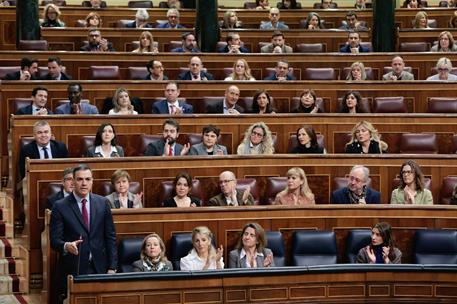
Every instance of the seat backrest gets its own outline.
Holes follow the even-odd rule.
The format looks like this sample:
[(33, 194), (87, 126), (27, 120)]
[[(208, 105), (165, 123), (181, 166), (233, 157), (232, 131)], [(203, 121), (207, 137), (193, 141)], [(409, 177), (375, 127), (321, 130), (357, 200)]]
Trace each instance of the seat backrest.
[(400, 96), (396, 97), (375, 97), (374, 102), (373, 100), (372, 111), (374, 113), (408, 113), (408, 111), (406, 103), (404, 99), (404, 97)]
[(30, 50), (43, 51), (47, 51), (48, 49), (48, 44), (47, 40), (20, 40), (18, 48), (20, 49), (18, 50)]
[(452, 196), (453, 192), (454, 189), (457, 184), (457, 176), (447, 176), (443, 178), (443, 180), (440, 192), (440, 204), (444, 204), (448, 205), (450, 204), (450, 200)]
[(430, 43), (424, 42), (401, 42), (400, 45), (399, 51), (402, 52), (426, 52), (430, 51)]
[(77, 152), (73, 150), (75, 149), (71, 149), (70, 156), (73, 157), (79, 158), (80, 157), (84, 157), (84, 156), (86, 152), (90, 147), (94, 146), (95, 138), (95, 136), (93, 135), (89, 135), (85, 136), (81, 136), (81, 140), (80, 145), (79, 144), (80, 150)]
[(14, 109), (14, 113), (18, 113), (16, 112), (21, 108), (29, 105), (32, 103), (32, 99), (30, 98), (15, 98), (12, 100)]
[(146, 67), (128, 67), (128, 69), (129, 79), (134, 80), (136, 80), (145, 79), (149, 73)]
[(173, 270), (180, 270), (180, 259), (188, 254), (193, 247), (192, 242), (192, 234), (189, 232), (182, 233), (173, 233), (170, 242), (170, 253), (168, 257), (173, 266)]
[(348, 263), (356, 263), (357, 256), (360, 249), (370, 244), (371, 240), (371, 230), (367, 229), (356, 229), (354, 230), (350, 230), (347, 236), (346, 241), (346, 246), (345, 255)]
[(268, 177), (267, 180), (265, 195), (263, 202), (264, 204), (269, 205), (273, 204), (276, 196), (280, 191), (284, 190), (287, 186), (287, 177)]
[(337, 76), (334, 69), (332, 68), (306, 68), (304, 71), (303, 79), (306, 80), (333, 80), (337, 79)]
[[(288, 149), (289, 152), (295, 147), (298, 145), (298, 142), (296, 134), (291, 134), (289, 138)], [(325, 139), (323, 134), (316, 134), (318, 146), (321, 148), (325, 149)]]
[(51, 4), (51, 3), (56, 5), (59, 6), (66, 6), (66, 1), (64, 0), (42, 0), (41, 2), (41, 6), (46, 6), (47, 4)]
[(155, 135), (145, 134), (141, 134), (140, 137), (139, 143), (139, 147), (137, 148), (138, 154), (138, 156), (143, 156), (149, 143), (155, 142), (159, 140), (164, 137), (162, 135), (154, 134)]
[(237, 181), (236, 189), (242, 192), (244, 192), (249, 186), (250, 188), (250, 192), (254, 199), (254, 204), (259, 206), (260, 202), (260, 190), (256, 179), (254, 178), (238, 178)]
[(243, 8), (246, 9), (255, 9), (256, 7), (256, 2), (244, 2)]
[[(224, 97), (225, 96), (204, 96), (203, 98), (202, 107), (203, 113), (206, 113), (206, 109), (210, 106), (213, 106), (223, 101)], [(194, 112), (195, 114), (195, 111)]]
[(432, 97), (428, 98), (428, 112), (431, 113), (457, 113), (457, 97)]
[(0, 79), (4, 79), (7, 74), (16, 72), (20, 71), (20, 66), (1, 66), (0, 69)]
[(89, 71), (89, 78), (92, 80), (117, 80), (121, 79), (120, 75), (119, 66), (90, 66)]
[(326, 52), (326, 44), (322, 43), (300, 43), (296, 45), (296, 52), (299, 53), (321, 53)]
[(274, 262), (276, 267), (282, 267), (286, 266), (286, 255), (285, 251), (283, 235), (280, 231), (267, 231), (266, 233), (267, 245), (266, 247), (272, 250)]
[(414, 237), (413, 246), (413, 261), (417, 264), (457, 264), (457, 231), (453, 230), (439, 230), (426, 229), (422, 230), (417, 230)]
[(118, 251), (118, 271), (122, 273), (129, 272), (133, 272), (132, 263), (140, 259), (141, 250), (141, 246), (144, 238), (127, 238), (119, 240)]
[[(290, 110), (292, 111), (300, 107), (300, 97), (298, 96), (294, 96), (291, 101), (290, 106)], [(322, 113), (325, 113), (325, 107), (323, 98), (319, 97), (317, 97), (316, 100), (316, 104)]]
[(75, 26), (75, 27), (84, 28), (86, 27), (86, 21), (83, 19), (78, 19), (77, 21), (76, 19)]
[(153, 8), (153, 2), (149, 0), (137, 0), (133, 1), (129, 1), (128, 3), (128, 7), (131, 8)]
[[(367, 80), (377, 80), (377, 78), (375, 75), (374, 70), (370, 67), (365, 67), (366, 79)], [(351, 67), (345, 67), (342, 72), (342, 75), (340, 76), (340, 80), (346, 80), (348, 76), (351, 72)]]
[[(313, 9), (323, 9), (322, 4), (323, 3), (321, 3), (317, 2), (319, 3), (314, 3), (313, 5)], [(338, 8), (338, 4), (335, 2), (333, 2), (331, 3), (329, 8), (335, 9), (333, 8)]]
[(438, 146), (436, 134), (432, 133), (402, 133), (400, 143), (400, 153), (407, 154), (438, 154)]
[[(172, 197), (173, 191), (173, 181), (162, 181), (159, 186), (159, 193), (158, 202), (156, 203), (159, 205), (154, 207), (161, 207), (164, 201), (169, 198)], [(203, 194), (202, 187), (200, 180), (196, 179), (193, 179), (192, 182), (191, 196), (196, 197), (200, 199), (202, 199)]]
[(115, 28), (127, 28), (128, 24), (130, 24), (136, 20), (128, 19), (121, 19), (115, 22)]
[(178, 48), (182, 46), (182, 41), (178, 40), (173, 40), (169, 42), (168, 46), (168, 50), (165, 51), (171, 51), (173, 49)]
[(291, 266), (298, 266), (326, 265), (337, 264), (337, 250), (336, 237), (334, 232), (330, 231), (302, 230), (298, 230), (293, 233), (292, 240), (292, 251)]
[[(82, 2), (82, 6), (85, 7), (91, 7), (91, 4), (89, 0), (85, 0), (83, 1)], [(106, 1), (102, 1), (101, 5), (99, 6), (102, 8), (108, 7), (107, 6)]]

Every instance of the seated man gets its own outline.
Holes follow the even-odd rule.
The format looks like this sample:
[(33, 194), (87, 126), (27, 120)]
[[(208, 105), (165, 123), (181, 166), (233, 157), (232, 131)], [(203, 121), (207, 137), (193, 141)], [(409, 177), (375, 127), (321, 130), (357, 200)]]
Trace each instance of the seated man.
[(21, 65), (20, 71), (15, 72), (7, 74), (4, 79), (7, 80), (36, 80), (39, 78), (38, 75), (38, 60), (25, 57), (20, 60), (21, 61), (20, 65)]
[(224, 47), (219, 49), (218, 52), (221, 53), (229, 53), (234, 54), (247, 53), (249, 52), (246, 48), (241, 45), (241, 41), (240, 36), (238, 33), (229, 32), (227, 35), (226, 39), (227, 45)]
[(59, 57), (58, 57), (53, 56), (48, 58), (48, 74), (43, 77), (42, 80), (71, 80), (72, 78), (63, 72), (63, 68), (62, 63)]
[(51, 128), (48, 122), (43, 120), (38, 120), (33, 126), (33, 133), (34, 139), (32, 142), (21, 147), (20, 152), (18, 163), (20, 176), (21, 179), (25, 177), (25, 161), (27, 157), (31, 159), (43, 159), (64, 158), (68, 158), (68, 152), (67, 148), (64, 143), (55, 141), (51, 139), (52, 134), (51, 132)]
[(82, 92), (82, 86), (78, 83), (70, 83), (67, 88), (69, 102), (61, 105), (56, 108), (56, 114), (99, 114), (98, 110), (95, 106), (85, 102), (81, 102)]
[(177, 82), (169, 82), (166, 87), (164, 92), (165, 96), (165, 99), (155, 102), (152, 107), (152, 114), (167, 114), (171, 115), (182, 114), (193, 114), (193, 106), (178, 100), (180, 92)]
[(203, 127), (202, 134), (202, 142), (192, 146), (189, 152), (189, 155), (206, 155), (204, 156), (213, 155), (227, 155), (227, 148), (224, 146), (217, 143), (220, 133), (220, 129), (213, 125), (208, 125)]
[(275, 73), (263, 79), (266, 80), (275, 80), (282, 81), (291, 80), (295, 80), (295, 76), (290, 75), (291, 69), (290, 70), (288, 61), (284, 60), (279, 60), (275, 68)]
[(129, 28), (152, 28), (151, 24), (148, 23), (149, 15), (146, 9), (142, 8), (141, 8), (137, 10), (135, 17), (135, 21), (132, 22), (127, 24), (126, 27)]
[(369, 179), (369, 170), (366, 166), (356, 165), (351, 170), (349, 174), (349, 179), (347, 187), (334, 191), (331, 196), (331, 204), (380, 204), (380, 193), (377, 191), (368, 187), (367, 183)]
[(261, 22), (260, 27), (260, 29), (268, 30), (275, 29), (284, 30), (289, 28), (286, 24), (281, 21), (279, 21), (280, 19), (280, 13), (278, 8), (270, 8), (269, 13), (269, 20), (271, 21), (265, 22)]
[(163, 65), (160, 61), (156, 60), (150, 60), (146, 65), (146, 67), (149, 73), (144, 80), (169, 80), (169, 78), (165, 75), (164, 74), (164, 69)]
[(359, 33), (354, 31), (350, 31), (348, 34), (348, 40), (345, 46), (343, 46), (340, 50), (340, 52), (345, 53), (355, 53), (370, 52), (370, 50), (360, 44), (361, 40)]
[(400, 56), (395, 56), (392, 60), (391, 64), (392, 68), (392, 71), (383, 75), (383, 80), (414, 80), (414, 75), (404, 70), (405, 66), (403, 58)]
[(176, 48), (171, 50), (171, 52), (177, 52), (182, 53), (184, 52), (197, 53), (201, 51), (197, 48), (195, 37), (192, 33), (188, 32), (182, 34), (182, 47)]
[(106, 8), (107, 6), (106, 2), (101, 0), (90, 0), (90, 7), (97, 9), (102, 8)]
[(31, 99), (32, 97), (32, 104), (29, 105), (18, 109), (16, 114), (19, 115), (44, 115), (53, 114), (50, 110), (46, 108), (48, 93), (47, 89), (44, 87), (39, 87), (41, 86), (33, 88)]
[(214, 78), (212, 74), (203, 71), (203, 65), (201, 59), (197, 56), (195, 56), (190, 59), (189, 66), (189, 71), (183, 73), (178, 76), (177, 80), (186, 80), (199, 81), (214, 80)]
[(334, 0), (321, 0), (321, 9), (337, 8), (337, 4), (332, 1)]
[(177, 28), (175, 29), (186, 28), (178, 22), (180, 22), (180, 15), (179, 11), (175, 8), (172, 8), (167, 11), (167, 16), (168, 22), (163, 23), (159, 23), (156, 27), (157, 28)]
[(274, 31), (272, 35), (271, 42), (270, 44), (266, 45), (261, 48), (261, 53), (293, 53), (293, 51), (292, 47), (285, 45), (285, 38), (282, 32), (278, 31)]
[(179, 135), (179, 123), (175, 120), (170, 118), (165, 121), (162, 126), (163, 128), (163, 137), (159, 140), (151, 143), (147, 146), (144, 156), (167, 156), (186, 155), (190, 148), (190, 143), (188, 143), (184, 146), (176, 142)]
[(240, 95), (240, 91), (238, 87), (234, 85), (230, 85), (225, 91), (223, 101), (213, 105), (208, 105), (206, 109), (206, 113), (211, 114), (239, 114), (244, 113), (244, 109), (240, 106), (236, 104), (238, 100)]
[(249, 186), (244, 192), (242, 192), (236, 189), (237, 181), (236, 177), (234, 173), (230, 171), (225, 171), (220, 174), (219, 178), (219, 182), (221, 193), (211, 198), (208, 203), (208, 206), (231, 206), (252, 205), (254, 204), (254, 200), (250, 192)]
[(88, 35), (88, 39), (89, 43), (81, 48), (80, 51), (97, 52), (113, 52), (115, 51), (112, 45), (112, 43), (107, 41), (106, 39), (102, 38), (100, 30), (96, 29), (90, 29)]
[(62, 183), (62, 187), (60, 191), (51, 195), (47, 197), (46, 204), (46, 209), (52, 210), (52, 208), (55, 202), (66, 197), (72, 193), (74, 189), (73, 176), (73, 168), (67, 168), (63, 170)]
[(366, 31), (369, 29), (361, 24), (357, 19), (357, 14), (353, 11), (348, 11), (346, 15), (346, 22), (338, 29), (343, 30), (362, 31)]

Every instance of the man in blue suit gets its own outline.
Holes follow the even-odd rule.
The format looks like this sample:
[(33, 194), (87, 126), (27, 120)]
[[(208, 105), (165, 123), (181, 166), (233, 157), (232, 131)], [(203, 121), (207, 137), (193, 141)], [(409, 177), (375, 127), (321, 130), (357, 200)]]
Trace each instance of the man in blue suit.
[(360, 44), (361, 40), (360, 35), (358, 32), (354, 31), (349, 31), (348, 36), (348, 40), (345, 46), (343, 46), (340, 50), (340, 52), (345, 53), (356, 53), (354, 54), (361, 53), (370, 52), (370, 50)]
[(93, 182), (92, 170), (86, 164), (81, 164), (73, 169), (74, 187), (73, 193), (63, 199), (56, 202), (53, 207), (50, 224), (50, 240), (52, 248), (59, 253), (57, 280), (59, 299), (65, 298), (67, 277), (70, 274), (75, 276), (82, 274), (115, 274), (117, 267), (116, 233), (110, 208), (107, 198), (91, 193)]
[(24, 107), (19, 108), (16, 113), (18, 115), (43, 115), (54, 114), (50, 110), (46, 108), (47, 101), (48, 95), (48, 90), (44, 87), (39, 86), (34, 88), (32, 92), (32, 103)]
[(55, 114), (99, 114), (98, 110), (95, 106), (85, 102), (81, 103), (82, 91), (82, 86), (78, 83), (70, 83), (67, 88), (68, 98), (70, 102), (61, 105), (56, 108)]
[(200, 51), (197, 46), (196, 40), (194, 34), (190, 33), (191, 32), (187, 32), (182, 34), (182, 47), (175, 48), (171, 50), (171, 52), (186, 53), (196, 53), (200, 52)]
[(331, 196), (331, 204), (380, 204), (380, 194), (379, 192), (368, 187), (367, 185), (369, 178), (369, 170), (366, 166), (356, 165), (351, 170), (347, 187), (334, 191)]
[(181, 26), (179, 19), (180, 19), (180, 15), (179, 11), (175, 8), (172, 8), (168, 10), (166, 15), (167, 15), (168, 22), (158, 24), (156, 27), (157, 28), (173, 28), (178, 29), (185, 28), (182, 24)]
[(166, 99), (161, 100), (154, 103), (152, 107), (152, 114), (168, 114), (172, 115), (181, 114), (193, 114), (193, 107), (183, 101), (179, 101), (178, 99), (180, 92), (177, 82), (169, 82), (166, 87), (164, 93)]

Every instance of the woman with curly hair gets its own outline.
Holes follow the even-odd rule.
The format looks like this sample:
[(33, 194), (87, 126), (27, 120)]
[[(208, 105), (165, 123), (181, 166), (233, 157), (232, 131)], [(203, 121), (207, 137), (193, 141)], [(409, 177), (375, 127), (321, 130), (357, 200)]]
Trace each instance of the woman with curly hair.
[(274, 149), (272, 135), (267, 125), (263, 122), (253, 123), (246, 131), (243, 140), (240, 144), (237, 149), (237, 155), (257, 155), (261, 154), (266, 155), (270, 155), (274, 153)]
[(361, 121), (355, 125), (351, 132), (351, 138), (350, 142), (346, 144), (345, 153), (362, 154), (378, 154), (387, 153), (388, 144), (381, 140), (378, 132), (370, 122), (366, 121)]
[(290, 169), (286, 172), (287, 180), (287, 185), (285, 189), (277, 194), (274, 203), (276, 205), (314, 205), (315, 203), (314, 195), (308, 185), (306, 175), (303, 169), (298, 167), (294, 167)]
[(100, 16), (97, 12), (91, 12), (86, 16), (85, 21), (85, 27), (88, 28), (98, 28), (102, 27), (102, 20)]

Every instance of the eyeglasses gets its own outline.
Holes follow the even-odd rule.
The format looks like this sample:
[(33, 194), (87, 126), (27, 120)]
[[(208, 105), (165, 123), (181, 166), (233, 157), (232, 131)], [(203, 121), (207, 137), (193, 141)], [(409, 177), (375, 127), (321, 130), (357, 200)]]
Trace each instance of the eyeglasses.
[(219, 184), (226, 184), (235, 180), (231, 179), (229, 180), (221, 180), (220, 179)]
[(401, 171), (401, 174), (404, 175), (408, 175), (413, 173), (413, 171), (409, 170), (408, 170)]
[(354, 181), (358, 183), (360, 183), (364, 181), (358, 178), (353, 176), (349, 176), (350, 181)]
[(449, 71), (449, 69), (447, 68), (438, 68), (438, 71), (441, 72), (445, 71)]
[(264, 135), (264, 134), (254, 131), (252, 131), (251, 135), (253, 135), (259, 137), (263, 137)]

